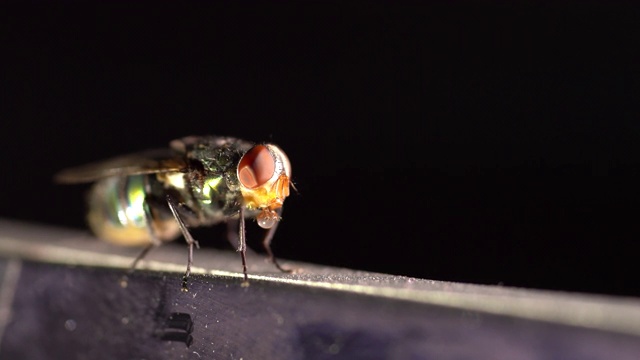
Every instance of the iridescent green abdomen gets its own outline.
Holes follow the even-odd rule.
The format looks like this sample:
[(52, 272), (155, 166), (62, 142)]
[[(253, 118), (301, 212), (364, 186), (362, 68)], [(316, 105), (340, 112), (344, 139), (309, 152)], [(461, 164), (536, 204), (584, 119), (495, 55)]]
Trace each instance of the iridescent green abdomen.
[[(151, 209), (146, 202), (155, 175), (133, 175), (125, 177), (110, 177), (99, 181), (93, 186), (89, 195), (89, 204), (88, 223), (94, 233), (100, 238), (121, 245), (139, 246), (148, 244), (152, 242), (151, 229), (158, 240), (170, 241), (176, 238), (179, 233), (179, 228), (174, 218)], [(150, 217), (152, 224), (147, 224)]]

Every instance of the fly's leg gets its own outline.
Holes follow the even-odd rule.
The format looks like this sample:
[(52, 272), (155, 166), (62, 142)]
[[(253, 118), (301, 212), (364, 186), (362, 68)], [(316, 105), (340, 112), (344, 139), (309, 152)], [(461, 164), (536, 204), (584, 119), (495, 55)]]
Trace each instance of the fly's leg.
[[(227, 240), (231, 245), (235, 249), (239, 251), (239, 220), (234, 218), (229, 218), (226, 222), (226, 236)], [(246, 251), (251, 252), (252, 250), (247, 244)]]
[(191, 267), (193, 262), (193, 253), (194, 245), (199, 248), (198, 241), (194, 240), (180, 216), (178, 212), (178, 205), (176, 201), (170, 196), (172, 195), (167, 195), (166, 197), (168, 205), (176, 221), (177, 221), (181, 231), (187, 243), (188, 247), (188, 258), (186, 271), (183, 277), (182, 284), (182, 291), (188, 291), (188, 279), (190, 275), (191, 271)]
[(239, 214), (239, 223), (238, 246), (236, 251), (240, 252), (242, 261), (243, 269), (244, 280), (242, 286), (249, 286), (248, 279), (246, 257), (246, 235), (245, 226), (244, 211), (244, 207), (241, 207)]
[(134, 272), (136, 268), (140, 261), (146, 257), (150, 250), (161, 245), (161, 241), (156, 237), (152, 224), (153, 220), (153, 216), (147, 201), (145, 200), (143, 206), (145, 214), (146, 225), (151, 239), (151, 243), (144, 248), (134, 260), (131, 265), (125, 276), (121, 280), (121, 287), (128, 287), (128, 280), (127, 276)]
[[(296, 271), (296, 269), (281, 266), (278, 262), (272, 251), (271, 246), (271, 242), (273, 238), (279, 223), (278, 220), (272, 227), (268, 229), (262, 242), (263, 247), (267, 254), (270, 261), (281, 271), (287, 273), (292, 273)], [(276, 210), (279, 218), (282, 213), (282, 207)]]

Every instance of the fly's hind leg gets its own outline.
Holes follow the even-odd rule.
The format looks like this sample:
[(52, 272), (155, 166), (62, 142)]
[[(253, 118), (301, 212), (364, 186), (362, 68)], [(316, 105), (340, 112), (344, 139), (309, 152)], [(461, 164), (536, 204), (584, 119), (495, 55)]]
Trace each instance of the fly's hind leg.
[(193, 252), (194, 246), (199, 248), (199, 244), (192, 236), (188, 230), (187, 226), (181, 218), (178, 212), (178, 204), (175, 200), (171, 195), (167, 195), (166, 198), (169, 207), (174, 217), (177, 222), (184, 237), (187, 243), (188, 247), (188, 256), (187, 267), (184, 275), (182, 281), (182, 291), (188, 291), (188, 279), (190, 275), (191, 271), (191, 267), (193, 262)]
[(121, 280), (121, 287), (128, 287), (128, 279), (127, 275), (132, 274), (135, 270), (140, 261), (145, 258), (150, 251), (154, 248), (160, 246), (162, 242), (156, 236), (152, 226), (153, 216), (149, 206), (145, 198), (144, 206), (143, 204), (145, 215), (146, 224), (150, 237), (151, 241), (139, 254), (134, 260), (131, 265), (125, 276)]
[[(268, 229), (262, 242), (263, 247), (267, 253), (269, 261), (273, 263), (280, 271), (287, 273), (293, 273), (298, 271), (298, 269), (286, 267), (281, 266), (278, 262), (271, 248), (271, 242), (273, 238), (279, 223), (278, 220), (272, 227)], [(282, 213), (282, 207), (276, 210), (278, 217), (280, 217)]]
[(237, 219), (231, 218), (227, 220), (227, 239), (233, 248), (234, 247), (241, 255), (244, 279), (243, 280), (242, 286), (248, 286), (248, 275), (246, 257), (247, 246), (246, 243), (246, 232), (244, 218), (244, 208), (241, 208), (239, 212), (239, 218)]

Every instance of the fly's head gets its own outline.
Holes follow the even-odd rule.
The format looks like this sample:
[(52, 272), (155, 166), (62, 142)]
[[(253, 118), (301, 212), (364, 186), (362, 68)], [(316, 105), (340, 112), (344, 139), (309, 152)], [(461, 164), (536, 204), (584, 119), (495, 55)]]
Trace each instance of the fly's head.
[(279, 219), (276, 210), (282, 207), (285, 199), (289, 194), (289, 189), (291, 173), (291, 165), (285, 153), (278, 147), (272, 144), (260, 144), (253, 147), (243, 155), (238, 165), (237, 174), (245, 206), (249, 209), (256, 209), (260, 211), (256, 219), (260, 227), (267, 229), (273, 227)]

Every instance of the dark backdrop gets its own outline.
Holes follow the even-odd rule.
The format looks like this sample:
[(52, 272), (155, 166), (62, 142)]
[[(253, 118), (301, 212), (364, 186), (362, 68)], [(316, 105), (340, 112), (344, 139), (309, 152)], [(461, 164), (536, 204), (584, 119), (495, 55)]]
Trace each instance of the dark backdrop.
[[(637, 51), (640, 46), (640, 7), (620, 2), (531, 2), (515, 5), (499, 2), (430, 2), (298, 2), (223, 2), (170, 5), (159, 2), (137, 4), (2, 5), (0, 21), (1, 216), (84, 229), (82, 196), (86, 186), (53, 186), (50, 176), (61, 168), (143, 149), (164, 146), (171, 139), (192, 134), (219, 134), (277, 143), (289, 154), (298, 193), (289, 198), (273, 248), (281, 257), (331, 265), (433, 279), (611, 294), (640, 295), (637, 260), (640, 151), (639, 71)], [(217, 228), (195, 232), (203, 244), (228, 248)], [(259, 234), (252, 225), (252, 242), (256, 245)]]

